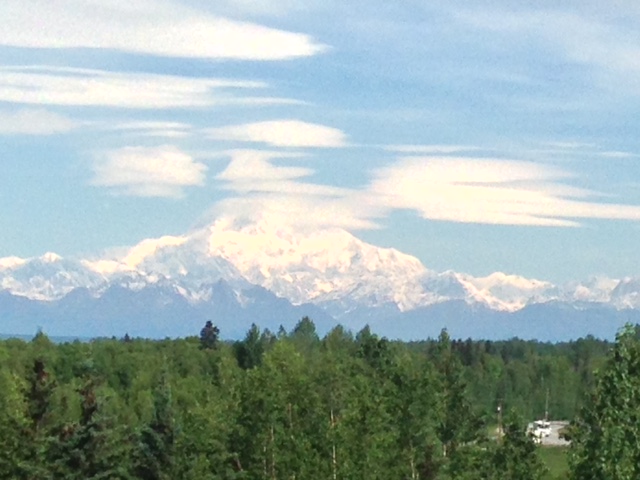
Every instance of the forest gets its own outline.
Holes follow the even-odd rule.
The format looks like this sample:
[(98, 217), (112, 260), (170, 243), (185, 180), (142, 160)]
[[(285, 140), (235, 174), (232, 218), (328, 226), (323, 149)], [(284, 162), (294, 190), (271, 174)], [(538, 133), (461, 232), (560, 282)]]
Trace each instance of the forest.
[(303, 318), (292, 331), (269, 332), (253, 325), (241, 341), (221, 341), (221, 332), (210, 322), (189, 338), (156, 340), (125, 337), (55, 343), (40, 331), (29, 341), (10, 339), (0, 341), (0, 479), (247, 479), (264, 480), (289, 479), (376, 480), (403, 479), (548, 479), (538, 448), (526, 432), (526, 424), (548, 412), (552, 419), (571, 420), (570, 479), (640, 479), (640, 450), (637, 445), (640, 410), (640, 354), (638, 327), (626, 327), (613, 343), (589, 337), (570, 342), (553, 344), (514, 339), (500, 342), (451, 339), (444, 329), (437, 339), (406, 343), (379, 337), (367, 327), (354, 334), (338, 326), (320, 338), (311, 319)]

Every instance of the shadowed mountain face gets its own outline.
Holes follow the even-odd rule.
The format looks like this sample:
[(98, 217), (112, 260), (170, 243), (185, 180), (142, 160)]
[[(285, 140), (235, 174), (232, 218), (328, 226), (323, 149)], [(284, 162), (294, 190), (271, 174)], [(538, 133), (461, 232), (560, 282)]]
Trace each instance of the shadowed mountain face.
[(640, 318), (640, 280), (595, 278), (562, 286), (498, 272), (481, 278), (451, 271), (439, 273), (426, 269), (419, 260), (396, 250), (375, 247), (342, 230), (303, 232), (263, 222), (239, 225), (222, 219), (211, 225), (183, 236), (145, 240), (119, 254), (89, 259), (64, 259), (51, 253), (32, 259), (0, 258), (0, 332), (30, 334), (40, 327), (52, 335), (90, 336), (133, 335), (157, 337), (195, 335), (205, 320), (212, 319), (228, 338), (242, 335), (253, 322), (269, 329), (293, 325), (304, 316), (312, 317), (322, 332), (338, 322), (354, 330), (368, 324), (384, 335), (408, 339), (435, 335), (446, 326), (454, 336), (497, 339), (514, 337), (562, 340), (590, 334), (611, 338), (622, 324)]
[(148, 286), (136, 291), (116, 285), (108, 288), (98, 297), (94, 297), (85, 289), (78, 289), (58, 300), (48, 302), (28, 299), (3, 292), (0, 296), (1, 327), (4, 333), (33, 334), (40, 328), (50, 335), (84, 337), (131, 335), (158, 338), (197, 335), (205, 320), (210, 319), (222, 329), (225, 337), (235, 338), (244, 335), (253, 322), (275, 330), (281, 325), (290, 330), (304, 315), (313, 318), (320, 329), (327, 330), (334, 322), (333, 318), (314, 305), (294, 305), (259, 287), (253, 287), (241, 292), (234, 291), (226, 282), (221, 282), (205, 287), (209, 293), (208, 299), (197, 302), (190, 302), (172, 288), (165, 286)]

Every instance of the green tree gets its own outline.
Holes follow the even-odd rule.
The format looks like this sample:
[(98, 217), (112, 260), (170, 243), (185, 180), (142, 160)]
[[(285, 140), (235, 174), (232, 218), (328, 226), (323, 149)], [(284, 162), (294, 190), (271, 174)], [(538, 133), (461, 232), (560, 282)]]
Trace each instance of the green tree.
[(396, 357), (391, 378), (393, 389), (388, 393), (390, 406), (394, 415), (394, 424), (399, 431), (397, 448), (399, 455), (397, 459), (402, 478), (427, 480), (436, 478), (440, 463), (434, 447), (437, 441), (434, 429), (434, 417), (433, 413), (436, 409), (436, 398), (434, 372), (431, 364), (409, 355), (405, 353)]
[(290, 335), (290, 337), (297, 349), (301, 354), (309, 355), (314, 348), (319, 345), (319, 339), (314, 322), (309, 317), (305, 316), (297, 323)]
[(31, 461), (29, 453), (33, 445), (32, 439), (25, 435), (29, 428), (30, 421), (26, 413), (26, 403), (23, 393), (24, 386), (17, 376), (6, 370), (1, 370), (0, 375), (0, 478), (9, 479), (23, 479), (32, 478), (26, 461)]
[(103, 414), (93, 378), (89, 378), (78, 391), (81, 397), (81, 406), (80, 417), (77, 422), (61, 426), (58, 431), (56, 437), (50, 440), (50, 447), (47, 451), (52, 475), (47, 478), (70, 480), (106, 479), (113, 480), (127, 480), (131, 478), (129, 471), (130, 467), (128, 453), (129, 444), (126, 437), (118, 426), (113, 424), (112, 420)]
[(503, 437), (499, 439), (491, 457), (491, 463), (488, 467), (489, 471), (487, 478), (499, 478), (503, 480), (540, 480), (545, 477), (547, 471), (537, 452), (537, 447), (520, 420), (514, 412), (510, 412), (505, 419)]
[(436, 432), (441, 443), (444, 457), (453, 455), (458, 447), (462, 444), (471, 442), (477, 439), (477, 434), (480, 426), (478, 417), (474, 413), (470, 402), (467, 396), (467, 388), (463, 376), (462, 364), (452, 350), (451, 340), (446, 330), (442, 330), (438, 340), (438, 347), (435, 360), (439, 395), (438, 423), (436, 428)]
[(572, 446), (570, 454), (571, 478), (577, 480), (635, 480), (640, 478), (640, 343), (636, 329), (628, 325), (616, 336), (616, 343), (603, 368), (597, 375), (597, 383), (589, 401), (586, 403), (572, 429)]
[(239, 366), (243, 369), (251, 369), (261, 364), (263, 355), (265, 351), (265, 337), (260, 332), (259, 328), (254, 324), (252, 324), (244, 339), (235, 343), (234, 346), (234, 352)]
[(45, 367), (44, 361), (40, 359), (36, 359), (33, 365), (32, 372), (29, 379), (30, 387), (28, 394), (28, 414), (31, 421), (31, 426), (34, 433), (38, 432), (42, 427), (48, 413), (51, 401), (51, 397), (55, 387), (55, 382)]
[(370, 367), (379, 372), (383, 372), (390, 364), (389, 341), (385, 338), (380, 338), (371, 332), (370, 328), (367, 324), (356, 336), (356, 343), (358, 346), (358, 356), (364, 360)]
[(443, 329), (438, 339), (437, 347), (435, 351), (436, 383), (438, 394), (437, 402), (435, 431), (442, 448), (442, 454), (445, 472), (452, 478), (459, 479), (473, 477), (466, 477), (470, 472), (474, 473), (482, 462), (482, 458), (478, 453), (478, 448), (486, 439), (483, 433), (483, 425), (479, 416), (474, 410), (468, 396), (468, 389), (463, 377), (463, 367), (459, 359), (452, 349), (452, 343), (447, 331)]
[(341, 456), (342, 474), (341, 479), (348, 480), (385, 480), (389, 478), (397, 478), (392, 469), (396, 463), (398, 451), (394, 448), (398, 441), (398, 431), (393, 414), (384, 391), (386, 387), (381, 387), (380, 379), (376, 379), (365, 370), (360, 373), (352, 372), (350, 380), (352, 384), (336, 430), (336, 436), (339, 442)]
[(140, 433), (138, 456), (137, 464), (135, 468), (137, 477), (147, 480), (164, 480), (173, 478), (172, 473), (174, 461), (174, 451), (176, 435), (171, 390), (167, 372), (163, 372), (159, 384), (154, 390), (153, 394), (154, 408), (152, 421), (143, 427)]
[(212, 321), (208, 320), (202, 329), (200, 333), (200, 348), (206, 350), (216, 349), (217, 344), (220, 331), (218, 327), (213, 325)]
[[(35, 479), (46, 478), (46, 442), (53, 423), (51, 417), (53, 413), (52, 400), (56, 386), (56, 382), (46, 368), (44, 360), (36, 358), (29, 373), (27, 383), (26, 400), (29, 442), (28, 446), (30, 459), (28, 467), (30, 477)], [(38, 341), (46, 341), (41, 336)]]

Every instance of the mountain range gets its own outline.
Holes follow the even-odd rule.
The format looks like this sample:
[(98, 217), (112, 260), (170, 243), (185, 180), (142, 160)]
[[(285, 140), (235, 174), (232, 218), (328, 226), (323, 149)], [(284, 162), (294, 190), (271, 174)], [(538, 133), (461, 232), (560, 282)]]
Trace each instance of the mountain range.
[(624, 322), (640, 323), (640, 279), (595, 277), (562, 285), (498, 272), (482, 278), (452, 271), (438, 272), (426, 268), (418, 259), (394, 249), (373, 246), (340, 229), (308, 231), (288, 227), (266, 219), (249, 223), (224, 218), (184, 235), (147, 239), (130, 248), (122, 248), (90, 258), (63, 258), (51, 252), (35, 258), (0, 257), (0, 333), (29, 334), (40, 328), (52, 335), (87, 337), (121, 335), (160, 337), (195, 335), (207, 319), (214, 320), (227, 338), (239, 338), (252, 323), (272, 329), (290, 328), (305, 315), (313, 319), (321, 333), (338, 323), (355, 330), (368, 324), (377, 332), (392, 338), (414, 339), (435, 336), (445, 326), (453, 336), (494, 339), (515, 337), (545, 340), (564, 340), (589, 334), (610, 339)]

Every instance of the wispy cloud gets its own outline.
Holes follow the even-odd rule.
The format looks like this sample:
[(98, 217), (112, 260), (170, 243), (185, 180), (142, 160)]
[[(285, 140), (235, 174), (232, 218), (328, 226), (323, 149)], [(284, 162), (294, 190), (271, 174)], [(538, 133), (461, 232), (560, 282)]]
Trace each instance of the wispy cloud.
[(227, 153), (232, 157), (228, 167), (215, 178), (224, 183), (224, 188), (236, 194), (221, 201), (213, 209), (214, 214), (255, 220), (267, 216), (284, 224), (302, 227), (341, 227), (353, 229), (366, 229), (379, 227), (374, 219), (381, 217), (380, 206), (369, 196), (357, 190), (313, 183), (307, 179), (315, 172), (311, 168), (276, 165), (277, 161), (296, 158), (297, 154), (248, 150), (238, 150)]
[(229, 217), (255, 221), (268, 217), (273, 223), (311, 229), (331, 228), (336, 227), (351, 230), (367, 230), (381, 228), (376, 220), (380, 217), (377, 206), (366, 198), (361, 199), (357, 196), (338, 198), (333, 197), (321, 198), (311, 196), (273, 193), (267, 194), (227, 198), (217, 203), (208, 214), (214, 217)]
[(640, 206), (601, 203), (588, 200), (595, 196), (594, 192), (569, 186), (565, 183), (569, 176), (566, 172), (552, 167), (528, 162), (458, 157), (412, 157), (403, 159), (394, 165), (377, 170), (369, 191), (390, 209), (413, 209), (426, 219), (441, 220), (466, 223), (570, 227), (579, 225), (576, 219), (601, 219), (640, 220)]
[(385, 147), (385, 150), (393, 152), (408, 154), (445, 154), (456, 153), (480, 150), (480, 147), (469, 145), (391, 145)]
[(182, 122), (158, 121), (132, 121), (120, 123), (103, 125), (100, 128), (121, 132), (130, 135), (148, 137), (181, 138), (187, 137), (191, 135), (191, 125)]
[(246, 16), (257, 16), (280, 17), (293, 12), (302, 11), (308, 12), (311, 8), (317, 7), (318, 3), (316, 0), (307, 0), (303, 2), (296, 0), (218, 0), (218, 4), (223, 10)]
[(65, 116), (43, 109), (33, 109), (27, 108), (16, 110), (0, 110), (0, 135), (50, 135), (64, 133), (68, 132), (78, 127), (79, 123)]
[[(628, 151), (618, 150), (606, 150), (600, 145), (593, 143), (566, 141), (547, 141), (536, 145), (534, 148), (526, 148), (521, 150), (521, 154), (527, 154), (530, 158), (541, 157), (549, 159), (554, 158), (595, 159), (605, 158), (618, 159), (626, 159), (639, 157), (639, 155)], [(542, 145), (542, 148), (538, 148), (537, 145)]]
[(197, 78), (139, 73), (118, 73), (96, 70), (49, 67), (0, 67), (0, 101), (25, 104), (59, 105), (70, 106), (95, 106), (148, 109), (205, 107), (228, 103), (291, 103), (288, 99), (267, 98), (247, 96), (237, 93), (267, 87), (263, 82), (204, 78)]
[(584, 219), (606, 219), (640, 221), (640, 206), (600, 202), (604, 195), (570, 185), (575, 177), (566, 171), (550, 165), (523, 161), (473, 157), (416, 155), (401, 157), (393, 164), (370, 171), (372, 179), (369, 185), (359, 188), (345, 188), (315, 183), (312, 179), (315, 172), (312, 168), (278, 164), (279, 161), (295, 158), (297, 154), (251, 150), (237, 150), (228, 153), (231, 157), (230, 165), (215, 178), (225, 183), (223, 188), (236, 194), (219, 203), (215, 209), (218, 214), (232, 215), (234, 211), (239, 215), (252, 218), (259, 217), (266, 213), (278, 216), (282, 222), (297, 225), (338, 226), (354, 229), (378, 228), (383, 218), (398, 210), (415, 210), (425, 219), (466, 223), (525, 226), (577, 227)]
[(546, 142), (543, 144), (556, 149), (567, 150), (576, 150), (593, 149), (598, 146), (593, 143), (578, 142), (572, 141), (552, 141), (550, 142)]
[(342, 147), (347, 145), (346, 135), (339, 129), (297, 120), (273, 120), (267, 121), (227, 126), (210, 130), (208, 134), (212, 138), (220, 140), (261, 143), (277, 147)]
[[(312, 169), (297, 167), (278, 166), (271, 164), (272, 160), (280, 158), (292, 158), (299, 157), (299, 155), (255, 150), (237, 150), (228, 152), (231, 158), (229, 165), (216, 178), (230, 183), (233, 188), (239, 188), (246, 191), (249, 188), (253, 188), (256, 182), (262, 185), (266, 182), (274, 182), (279, 183), (285, 181), (309, 176), (313, 173)], [(250, 184), (246, 187), (242, 187), (242, 184)]]
[(322, 185), (301, 181), (304, 177), (310, 177), (315, 172), (312, 168), (280, 165), (275, 164), (277, 160), (300, 158), (301, 154), (253, 150), (234, 150), (227, 153), (231, 159), (226, 169), (216, 176), (217, 180), (224, 181), (227, 189), (240, 193), (281, 193), (311, 196), (342, 196), (349, 190), (327, 185)]
[(11, 46), (33, 48), (82, 48), (107, 49), (161, 56), (196, 58), (253, 60), (280, 60), (315, 55), (326, 48), (307, 35), (270, 28), (253, 23), (230, 20), (169, 0), (138, 0), (134, 2), (123, 0), (58, 0), (54, 2), (43, 0), (4, 0), (2, 5), (3, 27), (0, 31), (0, 44)]
[(622, 151), (605, 151), (600, 153), (600, 156), (607, 158), (620, 159), (636, 158), (640, 155), (634, 153)]
[(189, 155), (170, 144), (156, 147), (128, 147), (101, 153), (94, 166), (94, 177), (92, 181), (92, 185), (110, 188), (114, 193), (134, 196), (151, 197), (182, 197), (184, 187), (203, 185), (205, 180), (206, 165), (197, 162)]
[(602, 15), (590, 14), (582, 14), (566, 11), (560, 7), (556, 9), (526, 9), (518, 11), (514, 9), (506, 10), (474, 9), (457, 11), (455, 17), (469, 26), (480, 29), (512, 36), (515, 41), (533, 38), (546, 45), (555, 55), (559, 53), (572, 63), (594, 67), (602, 86), (619, 88), (621, 84), (632, 87), (635, 92), (640, 92), (637, 84), (640, 71), (640, 34), (634, 23), (615, 21)]

